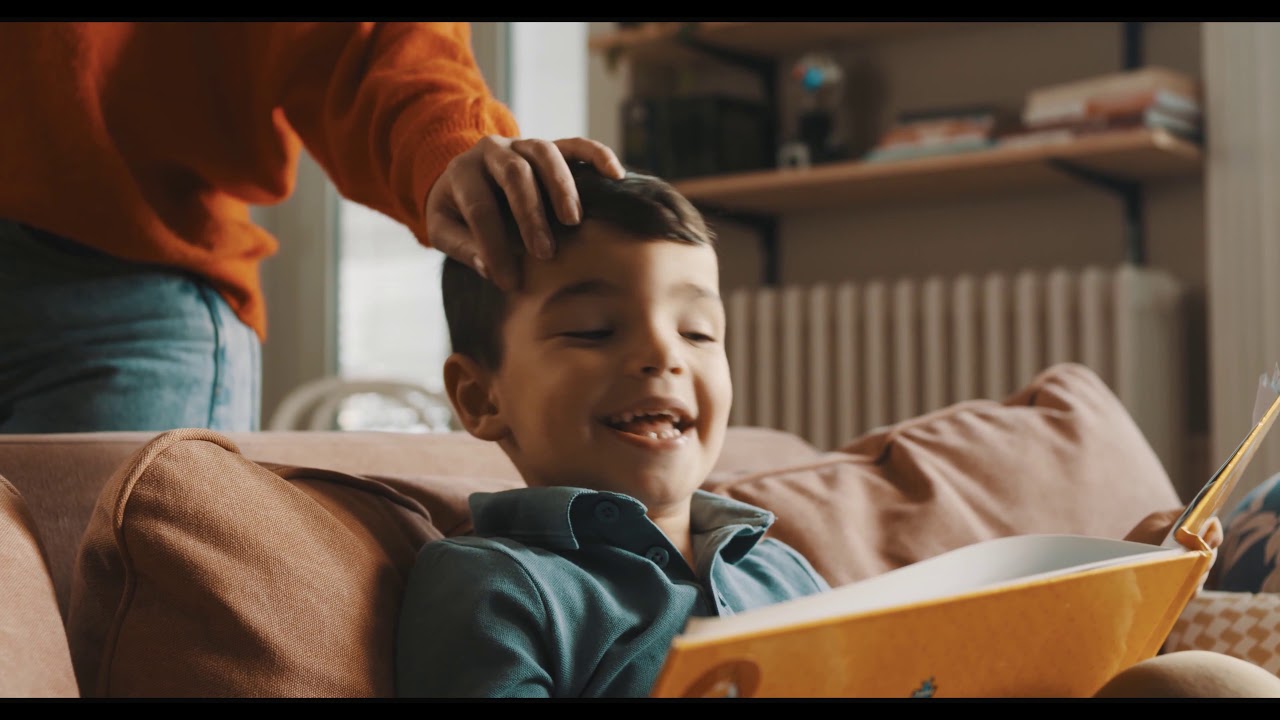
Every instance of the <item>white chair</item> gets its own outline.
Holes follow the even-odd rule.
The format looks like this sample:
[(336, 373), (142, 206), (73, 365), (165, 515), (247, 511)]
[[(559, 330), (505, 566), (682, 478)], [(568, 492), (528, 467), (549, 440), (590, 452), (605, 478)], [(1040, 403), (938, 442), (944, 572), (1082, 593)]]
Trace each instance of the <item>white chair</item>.
[(414, 432), (445, 432), (459, 429), (447, 397), (413, 382), (391, 379), (349, 379), (338, 377), (327, 377), (306, 383), (292, 390), (279, 404), (266, 426), (269, 431), (305, 430), (316, 431), (347, 430), (380, 430)]

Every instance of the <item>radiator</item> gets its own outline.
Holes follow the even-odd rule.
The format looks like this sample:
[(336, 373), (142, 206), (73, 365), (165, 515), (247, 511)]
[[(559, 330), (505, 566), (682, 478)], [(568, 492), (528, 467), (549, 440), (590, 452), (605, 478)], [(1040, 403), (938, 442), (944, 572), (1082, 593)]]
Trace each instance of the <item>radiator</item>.
[(1088, 365), (1104, 379), (1125, 405), (1176, 483), (1184, 449), (1186, 391), (1180, 288), (1174, 277), (1156, 269), (1122, 266), (991, 274), (738, 289), (726, 294), (727, 350), (736, 392), (730, 423), (778, 428), (800, 435), (821, 449), (834, 449), (870, 430), (960, 401), (977, 398), (1004, 399), (1053, 363), (1072, 361)]

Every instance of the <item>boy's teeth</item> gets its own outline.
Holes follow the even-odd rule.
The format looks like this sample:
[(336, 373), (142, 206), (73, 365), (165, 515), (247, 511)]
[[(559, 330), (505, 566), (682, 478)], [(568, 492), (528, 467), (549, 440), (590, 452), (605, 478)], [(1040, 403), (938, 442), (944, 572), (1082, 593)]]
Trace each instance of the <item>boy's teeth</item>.
[(678, 437), (682, 434), (679, 430), (673, 428), (657, 432), (650, 432), (646, 434), (652, 439), (670, 439)]

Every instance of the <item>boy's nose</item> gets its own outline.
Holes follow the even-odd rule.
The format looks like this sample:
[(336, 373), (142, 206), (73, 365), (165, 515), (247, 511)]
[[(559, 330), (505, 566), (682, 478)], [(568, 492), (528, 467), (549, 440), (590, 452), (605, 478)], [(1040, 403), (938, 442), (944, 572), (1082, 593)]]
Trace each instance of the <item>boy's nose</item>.
[(652, 377), (659, 376), (669, 372), (674, 375), (682, 374), (684, 369), (680, 354), (671, 342), (656, 334), (645, 339), (637, 350), (634, 360), (641, 375)]
[(683, 369), (679, 364), (666, 367), (662, 365), (647, 365), (642, 368), (642, 373), (651, 376), (658, 376), (662, 375), (664, 371), (669, 371), (675, 375), (682, 374)]

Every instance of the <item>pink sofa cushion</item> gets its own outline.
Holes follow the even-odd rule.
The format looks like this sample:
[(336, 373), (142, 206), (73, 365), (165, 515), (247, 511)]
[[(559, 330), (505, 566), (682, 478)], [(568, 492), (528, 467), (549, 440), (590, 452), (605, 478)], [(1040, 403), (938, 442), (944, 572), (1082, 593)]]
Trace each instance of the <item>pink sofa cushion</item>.
[(818, 461), (711, 483), (708, 489), (770, 509), (779, 517), (771, 533), (801, 551), (834, 586), (859, 580), (983, 539), (1024, 533), (1065, 533), (1121, 538), (1150, 512), (1180, 507), (1181, 501), (1160, 461), (1121, 402), (1095, 373), (1080, 364), (1061, 364), (1048, 369), (1004, 402), (985, 400), (964, 402), (871, 433)]
[(21, 495), (8, 481), (0, 476), (0, 698), (74, 698), (79, 696), (62, 619), (42, 547), (37, 537), (29, 511)]

